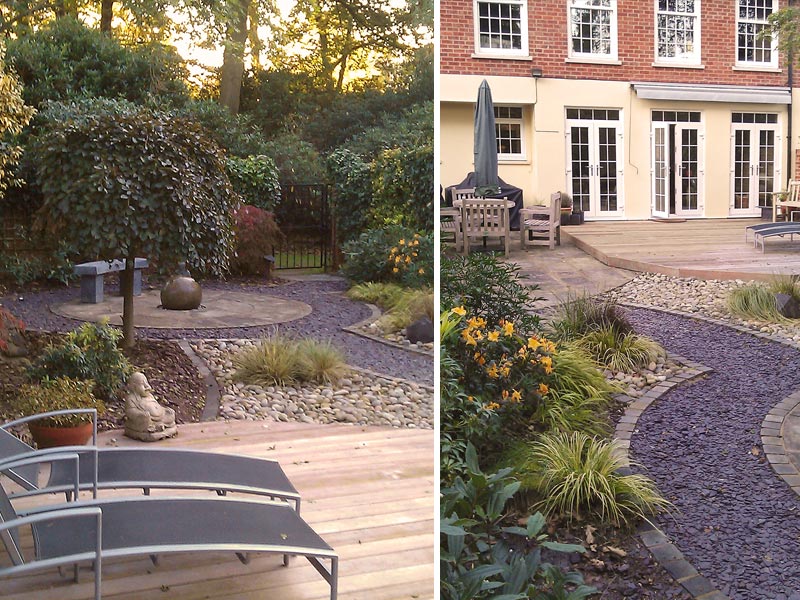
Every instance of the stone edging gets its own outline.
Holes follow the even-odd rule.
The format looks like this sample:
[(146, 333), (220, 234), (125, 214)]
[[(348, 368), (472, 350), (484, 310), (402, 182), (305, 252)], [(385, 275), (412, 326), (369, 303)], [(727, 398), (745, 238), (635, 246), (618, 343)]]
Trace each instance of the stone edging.
[(177, 341), (180, 348), (187, 356), (198, 370), (206, 387), (206, 395), (203, 409), (200, 418), (201, 422), (216, 420), (219, 410), (221, 396), (221, 392), (216, 379), (209, 369), (205, 361), (193, 351), (188, 340), (182, 339)]
[(364, 332), (360, 329), (366, 326), (377, 320), (382, 314), (381, 310), (375, 305), (368, 303), (364, 303), (370, 308), (372, 312), (371, 316), (355, 324), (348, 326), (343, 326), (341, 329), (346, 332), (366, 338), (398, 349), (423, 355), (433, 357), (435, 352), (424, 350), (411, 346), (405, 346), (391, 341), (379, 336)]
[(776, 474), (786, 482), (796, 494), (800, 495), (800, 474), (794, 464), (789, 461), (784, 443), (783, 428), (785, 417), (800, 405), (800, 390), (793, 393), (775, 406), (766, 416), (762, 424), (760, 432), (762, 446), (768, 461)]
[[(680, 550), (670, 541), (665, 534), (648, 522), (639, 527), (638, 533), (642, 541), (656, 561), (660, 565), (694, 598), (701, 600), (727, 600), (728, 597), (718, 590), (687, 561)], [(673, 354), (669, 357), (686, 367), (682, 372), (671, 376), (648, 390), (645, 394), (628, 405), (615, 430), (617, 455), (622, 458), (623, 468), (628, 470), (631, 464), (629, 454), (630, 442), (639, 418), (650, 405), (672, 388), (702, 376), (714, 369)]]

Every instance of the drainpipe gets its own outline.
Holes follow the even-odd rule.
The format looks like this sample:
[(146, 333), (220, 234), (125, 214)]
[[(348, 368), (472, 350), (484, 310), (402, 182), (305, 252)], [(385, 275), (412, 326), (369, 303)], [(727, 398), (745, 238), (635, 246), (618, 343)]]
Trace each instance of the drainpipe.
[[(793, 66), (794, 58), (791, 46), (787, 54), (787, 72), (788, 86), (790, 94), (788, 108), (787, 131), (787, 166), (785, 178), (787, 182), (792, 179), (792, 167), (794, 162), (792, 148), (793, 122), (793, 106), (792, 102), (793, 90)], [(788, 0), (788, 6), (794, 5), (794, 0)], [(800, 174), (795, 174), (795, 176), (800, 176)], [(788, 190), (788, 182), (786, 188)]]

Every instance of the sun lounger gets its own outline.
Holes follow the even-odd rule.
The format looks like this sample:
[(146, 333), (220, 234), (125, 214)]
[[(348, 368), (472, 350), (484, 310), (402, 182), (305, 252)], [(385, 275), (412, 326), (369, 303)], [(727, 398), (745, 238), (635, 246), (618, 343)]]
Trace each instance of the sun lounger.
[[(11, 567), (0, 568), (0, 576), (10, 575), (43, 569), (89, 562), (93, 566), (95, 575), (95, 600), (101, 600), (103, 563), (105, 559), (148, 554), (155, 562), (155, 556), (175, 552), (234, 551), (243, 562), (247, 562), (247, 552), (282, 554), (286, 566), (290, 555), (305, 556), (329, 584), (331, 600), (337, 598), (338, 556), (287, 503), (208, 497), (143, 497), (81, 501), (34, 509), (26, 513), (16, 511), (4, 489), (0, 485), (0, 536), (11, 559)], [(25, 527), (33, 529), (34, 557), (25, 557), (20, 546), (20, 530)]]
[(748, 243), (748, 234), (753, 233), (753, 244), (755, 248), (755, 235), (759, 232), (768, 230), (777, 227), (783, 227), (788, 224), (784, 222), (770, 222), (768, 223), (762, 223), (754, 225), (747, 226), (745, 229), (745, 242)]
[(95, 437), (91, 446), (87, 446), (36, 450), (7, 431), (8, 427), (26, 422), (28, 418), (0, 425), (0, 471), (26, 490), (13, 497), (64, 491), (69, 499), (74, 487), (74, 469), (68, 460), (50, 463), (50, 474), (46, 485), (39, 486), (39, 464), (29, 464), (11, 469), (7, 467), (8, 461), (29, 457), (51, 457), (73, 452), (79, 456), (79, 485), (81, 490), (128, 488), (142, 488), (147, 495), (151, 489), (198, 489), (215, 491), (221, 495), (230, 492), (254, 494), (290, 501), (299, 512), (300, 496), (285, 474), (277, 461), (267, 459), (181, 449), (117, 447), (97, 449)]
[(754, 247), (758, 247), (759, 242), (764, 253), (765, 249), (765, 239), (769, 237), (782, 236), (789, 235), (792, 241), (795, 234), (800, 234), (800, 221), (793, 223), (774, 223), (771, 227), (753, 226), (754, 227), (762, 227), (759, 229), (754, 229)]

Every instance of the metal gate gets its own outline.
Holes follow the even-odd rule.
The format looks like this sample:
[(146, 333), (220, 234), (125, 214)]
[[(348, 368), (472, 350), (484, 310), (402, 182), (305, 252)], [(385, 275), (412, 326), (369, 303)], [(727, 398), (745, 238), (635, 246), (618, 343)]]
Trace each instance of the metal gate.
[(301, 185), (284, 186), (281, 193), (281, 201), (274, 211), (277, 223), (286, 237), (285, 243), (273, 249), (276, 269), (321, 269), (326, 271), (334, 268), (335, 248), (336, 244), (334, 220), (330, 203), (330, 186), (326, 184), (315, 184)]

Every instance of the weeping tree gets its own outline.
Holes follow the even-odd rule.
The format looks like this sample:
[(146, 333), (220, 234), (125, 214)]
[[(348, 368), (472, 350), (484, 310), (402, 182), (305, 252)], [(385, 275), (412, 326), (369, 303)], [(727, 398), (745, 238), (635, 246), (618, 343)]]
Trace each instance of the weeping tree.
[(130, 348), (134, 343), (133, 278), (135, 257), (146, 257), (165, 267), (186, 260), (193, 272), (219, 276), (227, 272), (233, 241), (233, 214), (239, 203), (226, 174), (223, 153), (198, 125), (162, 114), (139, 110), (126, 115), (112, 114), (88, 115), (57, 124), (34, 144), (37, 173), (44, 199), (39, 215), (41, 225), (51, 234), (72, 242), (86, 258), (109, 260), (123, 258), (126, 265), (124, 273), (123, 345)]

